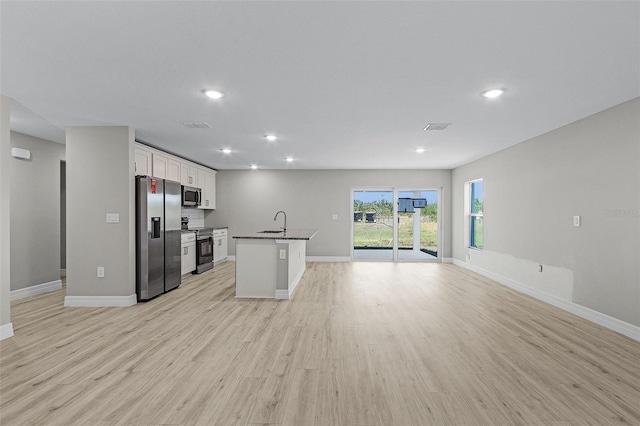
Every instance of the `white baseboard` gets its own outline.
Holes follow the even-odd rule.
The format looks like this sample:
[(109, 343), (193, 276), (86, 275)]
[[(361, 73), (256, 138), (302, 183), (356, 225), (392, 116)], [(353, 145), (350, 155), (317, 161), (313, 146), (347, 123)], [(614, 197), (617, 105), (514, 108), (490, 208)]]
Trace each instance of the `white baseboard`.
[(61, 269), (60, 272), (61, 277), (66, 277), (66, 271), (67, 273), (66, 269)]
[(347, 256), (348, 257), (340, 256), (306, 256), (306, 262), (351, 262), (351, 258)]
[(64, 307), (129, 307), (135, 305), (137, 302), (137, 295), (135, 294), (128, 296), (65, 296)]
[(450, 264), (454, 263), (454, 259), (452, 258), (442, 258), (442, 263)]
[(289, 299), (289, 291), (284, 289), (276, 289), (275, 294), (275, 299), (284, 300)]
[(62, 287), (62, 281), (60, 280), (53, 281), (28, 287), (11, 291), (10, 294), (10, 300), (12, 301), (41, 294), (53, 291), (60, 290)]
[(503, 285), (547, 303), (573, 314), (638, 341), (640, 341), (640, 327), (634, 325), (583, 306), (540, 291), (489, 271), (483, 269), (457, 259), (452, 259), (453, 264), (474, 272), (491, 279)]
[(236, 258), (235, 255), (233, 256), (227, 256), (227, 261), (234, 262), (235, 262)]
[(0, 340), (3, 340), (11, 337), (15, 335), (14, 334), (12, 323), (8, 323), (1, 326), (0, 327)]

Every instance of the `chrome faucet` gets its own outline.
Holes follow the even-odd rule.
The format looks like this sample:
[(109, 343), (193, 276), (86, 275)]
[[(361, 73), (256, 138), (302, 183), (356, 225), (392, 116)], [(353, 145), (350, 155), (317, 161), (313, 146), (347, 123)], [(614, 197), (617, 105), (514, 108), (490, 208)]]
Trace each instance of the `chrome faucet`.
[(275, 214), (274, 219), (275, 222), (277, 218), (280, 213), (282, 213), (284, 216), (284, 226), (282, 228), (285, 233), (286, 231), (286, 213), (283, 211), (279, 211)]

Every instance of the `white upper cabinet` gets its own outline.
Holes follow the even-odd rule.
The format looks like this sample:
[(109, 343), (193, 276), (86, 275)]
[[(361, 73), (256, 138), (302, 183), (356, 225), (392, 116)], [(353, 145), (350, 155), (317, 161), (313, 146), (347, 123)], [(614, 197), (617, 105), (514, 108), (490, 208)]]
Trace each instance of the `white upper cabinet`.
[(152, 155), (153, 163), (153, 176), (159, 178), (180, 182), (181, 178), (180, 162), (173, 157), (165, 154), (153, 151)]
[(182, 185), (185, 185), (195, 187), (200, 187), (198, 184), (198, 170), (196, 166), (192, 164), (184, 162), (180, 162), (181, 172), (181, 177), (180, 181)]
[(198, 169), (198, 181), (202, 190), (202, 200), (201, 204), (198, 208), (205, 209), (215, 209), (215, 199), (216, 181), (215, 176), (216, 172), (208, 169)]
[(176, 182), (181, 182), (181, 165), (179, 161), (174, 158), (169, 157), (167, 161), (167, 174), (165, 178)]
[(135, 175), (145, 175), (150, 176), (152, 168), (152, 154), (150, 150), (143, 148), (139, 146), (135, 146)]
[(168, 157), (154, 152), (152, 153), (153, 167), (153, 176), (157, 178), (166, 179), (167, 173), (167, 167)]
[(183, 185), (199, 188), (202, 190), (202, 194), (201, 209), (215, 209), (216, 203), (216, 170), (209, 169), (187, 161), (162, 151), (137, 143), (135, 144), (135, 175), (145, 175), (179, 182)]

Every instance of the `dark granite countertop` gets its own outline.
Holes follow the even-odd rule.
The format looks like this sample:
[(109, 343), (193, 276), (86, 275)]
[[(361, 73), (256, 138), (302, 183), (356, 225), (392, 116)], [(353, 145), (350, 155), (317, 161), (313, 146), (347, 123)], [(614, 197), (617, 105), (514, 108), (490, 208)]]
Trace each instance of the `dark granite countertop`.
[(234, 239), (250, 239), (273, 240), (310, 240), (319, 231), (316, 229), (287, 229), (286, 232), (279, 230), (267, 230), (270, 232), (259, 232), (236, 235), (233, 236)]

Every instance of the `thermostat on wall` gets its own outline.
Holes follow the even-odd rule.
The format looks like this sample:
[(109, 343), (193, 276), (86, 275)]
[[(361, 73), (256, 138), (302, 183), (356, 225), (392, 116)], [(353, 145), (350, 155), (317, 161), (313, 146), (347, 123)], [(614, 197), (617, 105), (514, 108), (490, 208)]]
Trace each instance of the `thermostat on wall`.
[(15, 148), (15, 147), (11, 149), (11, 155), (15, 158), (29, 160), (31, 157), (31, 152), (28, 150), (20, 148)]

